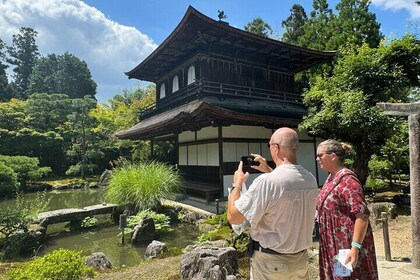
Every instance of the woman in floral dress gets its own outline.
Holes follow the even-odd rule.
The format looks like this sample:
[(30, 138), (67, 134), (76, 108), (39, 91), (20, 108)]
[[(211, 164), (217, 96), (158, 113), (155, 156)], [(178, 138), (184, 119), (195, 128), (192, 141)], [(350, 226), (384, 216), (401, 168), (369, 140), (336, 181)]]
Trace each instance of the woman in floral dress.
[[(320, 192), (317, 203), (319, 227), (320, 231), (319, 271), (321, 280), (328, 279), (356, 279), (363, 280), (378, 279), (378, 274), (373, 236), (371, 227), (369, 223), (369, 211), (364, 196), (362, 186), (354, 173), (350, 170), (344, 167), (344, 158), (352, 148), (347, 144), (341, 143), (335, 140), (326, 140), (319, 145), (317, 151), (317, 160), (321, 168), (329, 172), (330, 174)], [(339, 249), (350, 249), (345, 261), (347, 263), (351, 263), (353, 270), (350, 276), (346, 277), (334, 276), (334, 262), (335, 256), (339, 254)]]

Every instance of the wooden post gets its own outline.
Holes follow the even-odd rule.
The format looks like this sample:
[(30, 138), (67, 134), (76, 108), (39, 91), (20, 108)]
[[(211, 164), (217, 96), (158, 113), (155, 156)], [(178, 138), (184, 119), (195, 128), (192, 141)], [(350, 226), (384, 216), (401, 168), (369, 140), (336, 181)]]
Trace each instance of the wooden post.
[(125, 235), (124, 237), (125, 233), (125, 228), (127, 224), (127, 215), (125, 214), (120, 214), (119, 219), (119, 226), (122, 231), (122, 236), (121, 240), (123, 245), (125, 242)]
[(219, 199), (215, 199), (216, 211), (217, 216), (219, 213)]
[(381, 216), (383, 228), (383, 233), (385, 252), (385, 258), (387, 261), (391, 261), (391, 257), (390, 242), (389, 238), (388, 219), (388, 213), (386, 212), (381, 212)]
[(412, 228), (412, 235), (413, 253), (412, 264), (415, 269), (420, 269), (420, 114), (411, 114), (409, 117), (409, 136), (410, 158), (410, 184), (411, 206)]
[(412, 266), (416, 269), (420, 269), (420, 102), (415, 103), (404, 103), (400, 104), (386, 103), (379, 103), (376, 105), (388, 115), (401, 115), (408, 116), (409, 130), (410, 168), (410, 184), (411, 206), (412, 228)]

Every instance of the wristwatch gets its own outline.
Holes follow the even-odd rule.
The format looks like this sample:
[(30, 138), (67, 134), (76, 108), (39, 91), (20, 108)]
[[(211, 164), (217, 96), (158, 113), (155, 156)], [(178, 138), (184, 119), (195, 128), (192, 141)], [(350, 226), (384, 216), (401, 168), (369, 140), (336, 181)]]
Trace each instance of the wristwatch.
[(234, 188), (239, 188), (239, 186), (237, 184), (233, 183), (232, 184), (231, 190), (232, 192)]

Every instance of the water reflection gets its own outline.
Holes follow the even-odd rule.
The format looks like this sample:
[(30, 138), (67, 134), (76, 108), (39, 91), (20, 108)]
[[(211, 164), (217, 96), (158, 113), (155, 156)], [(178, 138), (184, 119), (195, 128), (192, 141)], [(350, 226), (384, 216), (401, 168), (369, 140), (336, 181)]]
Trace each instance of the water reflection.
[[(85, 256), (95, 252), (103, 252), (111, 261), (114, 267), (123, 266), (132, 266), (138, 264), (143, 258), (145, 252), (146, 246), (132, 247), (130, 243), (130, 235), (125, 236), (125, 245), (121, 245), (121, 231), (118, 227), (118, 225), (111, 222), (107, 215), (98, 216), (99, 220), (100, 226), (92, 230), (88, 230), (76, 232), (70, 232), (65, 229), (65, 223), (52, 225), (48, 225), (47, 239), (44, 245), (38, 248), (37, 255), (43, 255), (57, 249), (62, 248), (73, 250), (81, 250)], [(103, 202), (104, 189), (80, 189), (76, 190), (64, 190), (47, 192), (46, 199), (51, 198), (50, 202), (45, 211), (54, 210), (65, 208), (80, 208), (91, 205), (99, 204)], [(181, 224), (169, 232), (162, 234), (158, 240), (166, 243), (168, 247), (175, 247), (182, 248), (192, 243), (198, 235), (198, 231), (196, 227), (188, 224)], [(14, 200), (0, 201), (0, 211), (14, 204)], [(28, 193), (23, 195), (24, 199), (28, 202), (36, 198), (36, 193)]]

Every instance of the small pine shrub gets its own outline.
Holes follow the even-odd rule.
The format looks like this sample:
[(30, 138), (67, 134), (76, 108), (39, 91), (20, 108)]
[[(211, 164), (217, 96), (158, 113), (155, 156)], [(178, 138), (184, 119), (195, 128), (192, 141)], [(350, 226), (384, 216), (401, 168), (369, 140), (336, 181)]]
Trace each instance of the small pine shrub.
[(93, 278), (95, 274), (93, 268), (85, 265), (85, 257), (81, 256), (81, 252), (60, 249), (53, 252), (35, 260), (20, 268), (12, 269), (8, 271), (6, 275), (7, 279), (20, 280), (78, 280), (86, 277)]
[(383, 189), (387, 187), (387, 184), (381, 179), (377, 179), (371, 178), (370, 175), (367, 179), (366, 184), (365, 183), (366, 188), (374, 190), (378, 190)]

